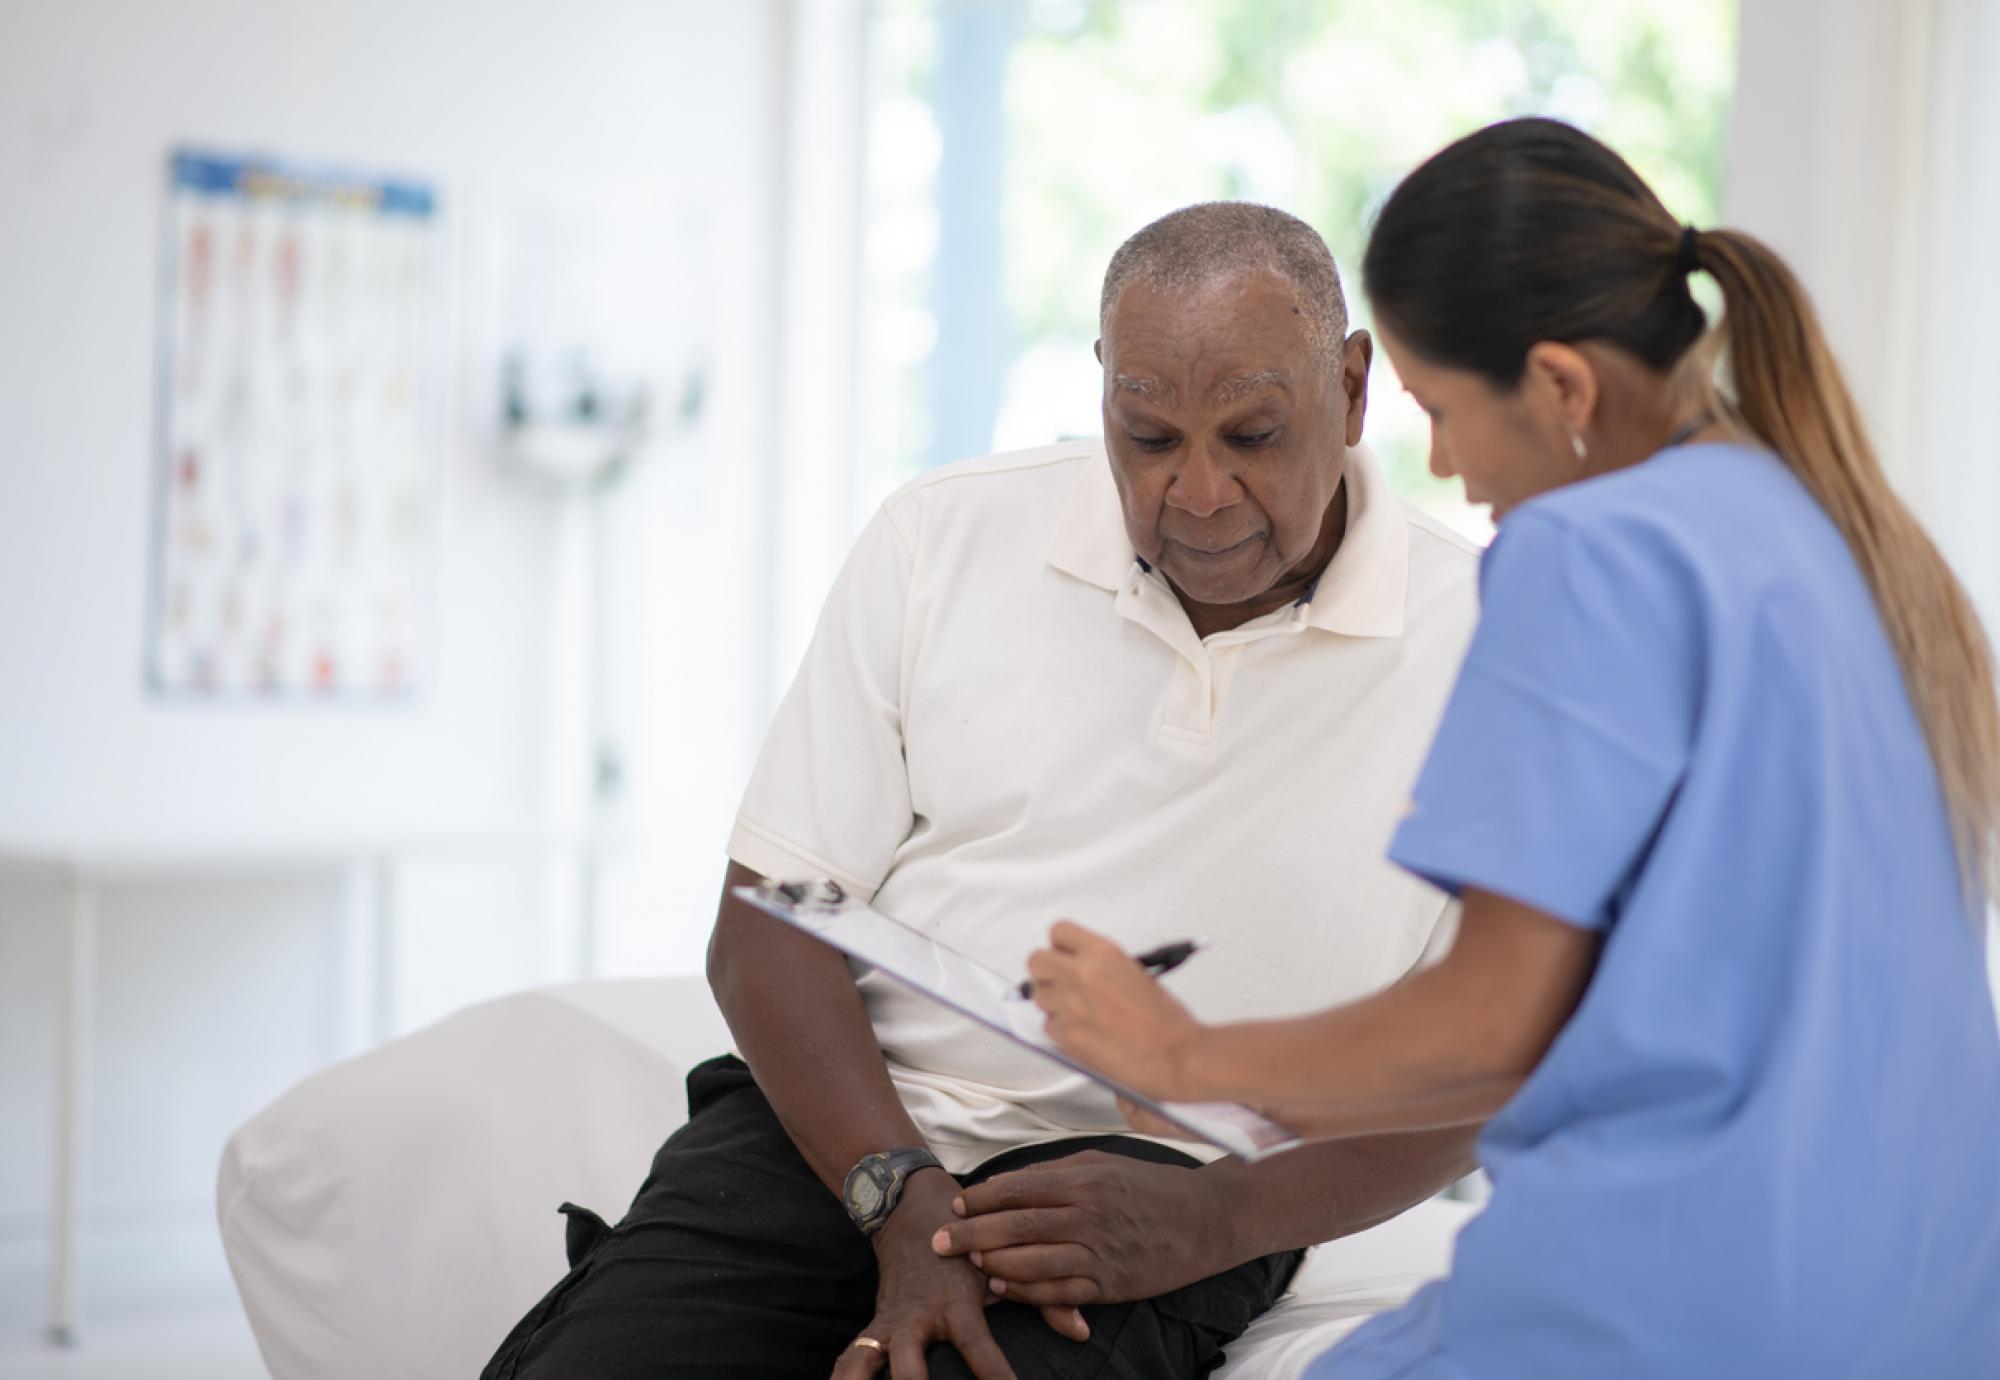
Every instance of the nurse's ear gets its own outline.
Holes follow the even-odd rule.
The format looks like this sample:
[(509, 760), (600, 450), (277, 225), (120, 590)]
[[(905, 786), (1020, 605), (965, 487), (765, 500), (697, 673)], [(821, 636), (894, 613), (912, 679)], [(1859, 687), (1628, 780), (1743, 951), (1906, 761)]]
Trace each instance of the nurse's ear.
[(1571, 451), (1579, 465), (1586, 460), (1591, 438), (1590, 425), (1599, 400), (1600, 382), (1595, 365), (1583, 351), (1563, 342), (1543, 341), (1529, 347), (1520, 388), (1523, 399), (1552, 439)]

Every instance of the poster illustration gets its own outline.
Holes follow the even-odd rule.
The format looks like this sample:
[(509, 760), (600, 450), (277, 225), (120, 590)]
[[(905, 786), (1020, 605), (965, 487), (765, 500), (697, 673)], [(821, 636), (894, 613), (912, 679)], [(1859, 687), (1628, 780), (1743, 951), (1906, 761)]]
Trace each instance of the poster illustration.
[(376, 695), (406, 692), (421, 682), (430, 645), (440, 442), (436, 197), (422, 184), (335, 175), (271, 160), (228, 158), (180, 150), (171, 157), (160, 314), (154, 556), (147, 667), (155, 691), (201, 695)]

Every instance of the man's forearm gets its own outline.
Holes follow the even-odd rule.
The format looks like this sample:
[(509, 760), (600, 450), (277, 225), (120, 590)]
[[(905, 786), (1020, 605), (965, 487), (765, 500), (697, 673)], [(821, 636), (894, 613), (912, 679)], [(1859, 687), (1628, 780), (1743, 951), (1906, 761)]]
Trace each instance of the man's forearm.
[[(731, 889), (760, 881), (755, 871), (731, 862), (707, 963), (710, 983), (742, 1056), (789, 1136), (817, 1177), (837, 1195), (849, 1170), (865, 1155), (896, 1147), (922, 1146), (926, 1143), (898, 1096), (845, 959), (838, 951), (734, 898)], [(879, 1264), (878, 1298), (866, 1332), (900, 1353), (903, 1335), (948, 1341), (970, 1357), (996, 1351), (979, 1309), (989, 1298), (986, 1276), (967, 1261), (941, 1258), (930, 1246), (932, 1234), (951, 1221), (958, 1182), (940, 1168), (913, 1173), (888, 1220), (868, 1238)], [(1073, 1309), (1045, 1313), (1051, 1326), (1080, 1341), (1089, 1329)], [(856, 1373), (856, 1357), (844, 1352), (837, 1374)]]
[(1440, 1130), (1358, 1137), (1311, 1145), (1251, 1164), (1230, 1158), (1213, 1163), (1202, 1172), (1217, 1188), (1230, 1229), (1222, 1270), (1272, 1252), (1302, 1248), (1375, 1226), (1437, 1193), (1475, 1168), (1473, 1149), (1479, 1128), (1454, 1126)]
[(734, 898), (730, 888), (757, 883), (758, 873), (731, 862), (707, 962), (710, 983), (740, 1053), (791, 1138), (821, 1181), (837, 1193), (849, 1169), (863, 1156), (884, 1149), (925, 1144), (895, 1090), (847, 963), (838, 951)]

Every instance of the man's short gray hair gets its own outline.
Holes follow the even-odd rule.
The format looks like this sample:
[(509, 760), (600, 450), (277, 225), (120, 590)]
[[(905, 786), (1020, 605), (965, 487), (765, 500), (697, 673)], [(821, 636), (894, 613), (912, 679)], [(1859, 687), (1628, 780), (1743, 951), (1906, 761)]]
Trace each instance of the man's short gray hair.
[(1263, 269), (1274, 273), (1294, 288), (1309, 344), (1337, 373), (1347, 329), (1347, 311), (1339, 272), (1325, 241), (1309, 224), (1281, 210), (1250, 202), (1220, 201), (1190, 205), (1159, 218), (1135, 233), (1114, 253), (1107, 268), (1100, 300), (1100, 335), (1108, 324), (1111, 312), (1123, 290), (1135, 281), (1170, 290), (1191, 291), (1214, 280)]

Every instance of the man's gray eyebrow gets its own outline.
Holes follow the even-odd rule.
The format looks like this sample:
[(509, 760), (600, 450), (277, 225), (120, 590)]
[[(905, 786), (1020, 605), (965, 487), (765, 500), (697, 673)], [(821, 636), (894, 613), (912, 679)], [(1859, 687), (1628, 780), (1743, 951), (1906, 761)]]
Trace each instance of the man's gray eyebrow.
[(1120, 390), (1133, 393), (1150, 400), (1159, 400), (1172, 395), (1173, 389), (1154, 377), (1119, 374), (1114, 376), (1114, 385)]
[(1274, 385), (1289, 396), (1292, 391), (1288, 374), (1279, 369), (1261, 369), (1225, 377), (1210, 388), (1208, 397), (1217, 401), (1232, 401)]

